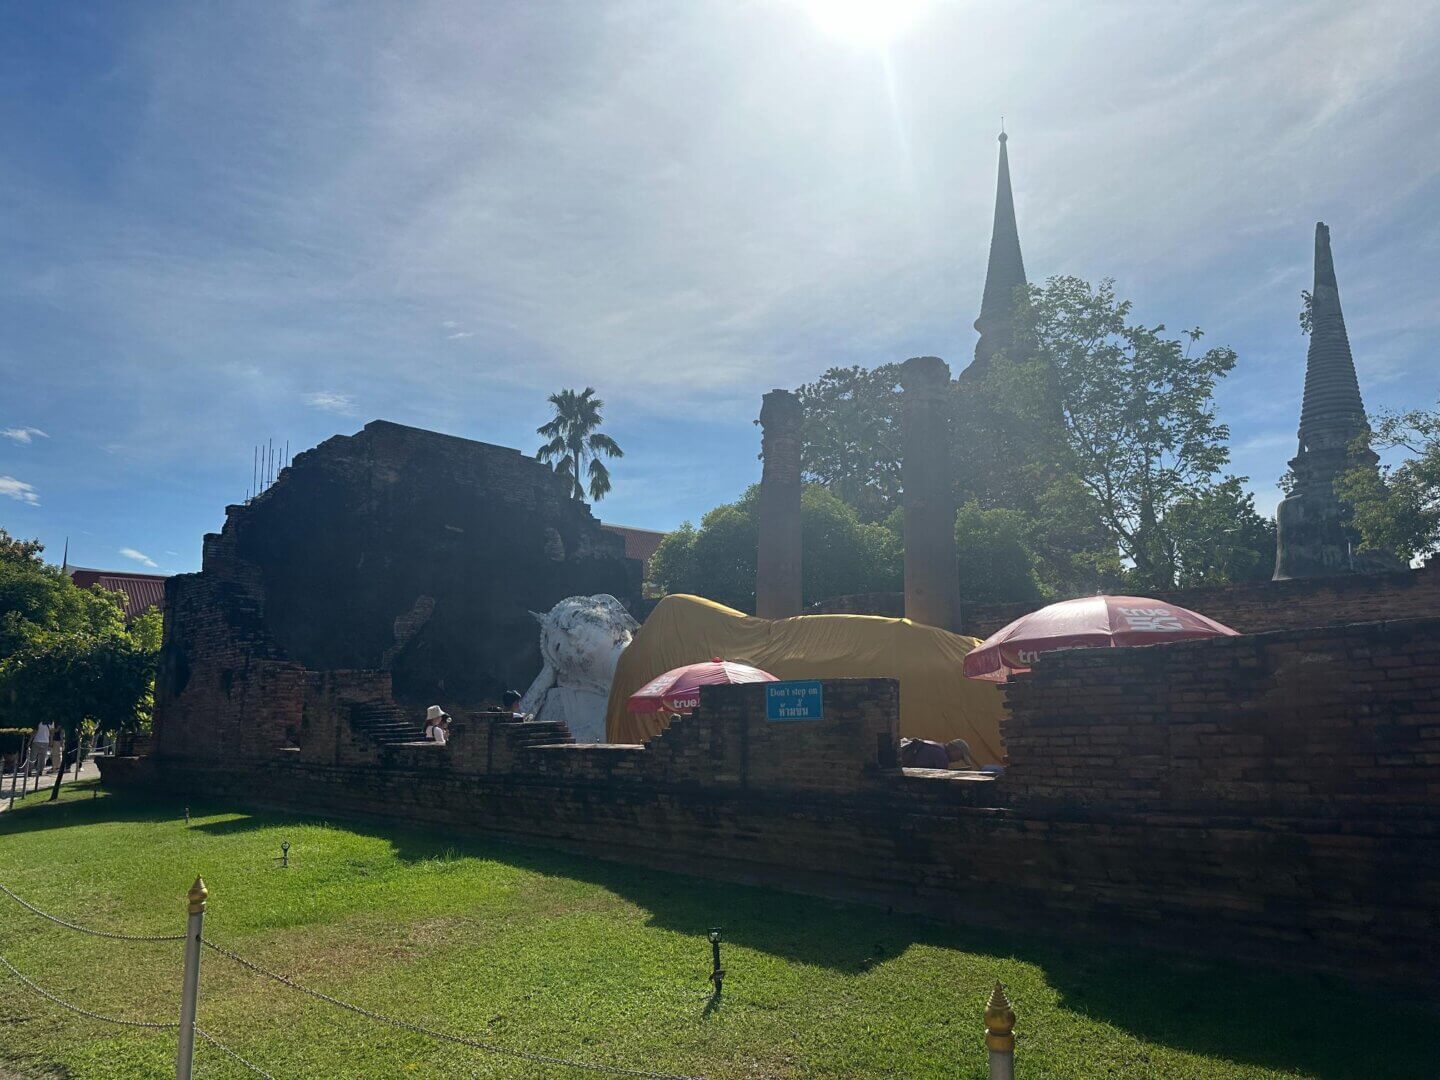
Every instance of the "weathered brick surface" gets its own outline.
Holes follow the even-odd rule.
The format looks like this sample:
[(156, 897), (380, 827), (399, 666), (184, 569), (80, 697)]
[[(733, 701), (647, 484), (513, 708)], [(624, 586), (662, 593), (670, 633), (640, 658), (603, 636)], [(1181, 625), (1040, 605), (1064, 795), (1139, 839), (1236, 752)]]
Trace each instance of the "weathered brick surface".
[(163, 756), (260, 755), (300, 742), (301, 726), (325, 723), (324, 710), (400, 700), (419, 730), (425, 704), (441, 702), (456, 715), (526, 685), (541, 667), (536, 628), (528, 609), (546, 610), (569, 594), (609, 592), (635, 607), (639, 604), (639, 562), (625, 558), (623, 537), (605, 531), (549, 468), (512, 449), (376, 421), (354, 436), (338, 436), (298, 456), (275, 484), (245, 506), (229, 506), (223, 531), (205, 537), (203, 571), (168, 580), (165, 641), (156, 705), (157, 748)]
[[(321, 749), (278, 750), (247, 762), (204, 755), (108, 765), (107, 776), (241, 801), (541, 840), (603, 857), (865, 900), (998, 928), (1088, 931), (1190, 947), (1224, 936), (1227, 952), (1422, 984), (1440, 961), (1440, 767), (1434, 759), (1437, 620), (1151, 649), (1066, 654), (1017, 683), (1011, 770), (1001, 779), (893, 768), (897, 688), (885, 680), (827, 680), (824, 722), (768, 724), (760, 686), (706, 688), (701, 710), (644, 747), (552, 745), (553, 730), (479, 712), (456, 717), (450, 744), (373, 749), (363, 757), (319, 719), (304, 735), (330, 738)], [(314, 712), (343, 730), (347, 712), (334, 706)], [(338, 701), (344, 687), (309, 687), (324, 702)], [(1350, 689), (1341, 662), (1363, 666)]]
[(1007, 715), (1001, 727), (1012, 765), (1002, 784), (1009, 805), (1122, 808), (1146, 810), (1288, 814), (1328, 818), (1351, 814), (1387, 817), (1440, 814), (1440, 619), (1421, 619), (1204, 640), (1161, 647), (1060, 652), (1045, 656), (1032, 672), (1007, 684)]

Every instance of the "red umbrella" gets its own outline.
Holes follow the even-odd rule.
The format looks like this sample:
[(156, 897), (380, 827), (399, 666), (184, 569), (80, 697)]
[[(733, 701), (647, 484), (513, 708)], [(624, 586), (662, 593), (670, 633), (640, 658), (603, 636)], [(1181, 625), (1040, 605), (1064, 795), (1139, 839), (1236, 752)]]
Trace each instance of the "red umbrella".
[(775, 676), (750, 665), (715, 658), (710, 661), (679, 667), (653, 679), (627, 699), (627, 709), (633, 713), (649, 713), (663, 710), (677, 712), (693, 710), (699, 706), (700, 687), (706, 685), (751, 683), (779, 681)]
[(1004, 683), (1011, 673), (1027, 671), (1040, 653), (1077, 648), (1138, 646), (1215, 636), (1237, 635), (1237, 631), (1198, 613), (1176, 605), (1142, 597), (1097, 595), (1056, 603), (1017, 619), (990, 637), (965, 656), (962, 673), (971, 678)]

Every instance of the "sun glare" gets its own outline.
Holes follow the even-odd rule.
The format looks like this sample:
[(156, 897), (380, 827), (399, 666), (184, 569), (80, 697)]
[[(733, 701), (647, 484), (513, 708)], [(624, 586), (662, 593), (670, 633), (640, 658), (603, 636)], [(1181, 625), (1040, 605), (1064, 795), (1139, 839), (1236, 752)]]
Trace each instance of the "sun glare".
[(925, 9), (932, 5), (933, 0), (799, 0), (800, 5), (822, 31), (856, 45), (884, 46), (907, 29)]

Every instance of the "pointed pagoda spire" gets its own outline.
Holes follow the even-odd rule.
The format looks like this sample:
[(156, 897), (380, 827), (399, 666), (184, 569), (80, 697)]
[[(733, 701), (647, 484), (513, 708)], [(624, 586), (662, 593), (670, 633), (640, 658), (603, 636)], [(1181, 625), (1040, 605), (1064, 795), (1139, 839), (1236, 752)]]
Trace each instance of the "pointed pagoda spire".
[(1008, 136), (1002, 131), (998, 138), (1000, 147), (996, 199), (988, 266), (980, 314), (973, 325), (982, 336), (976, 346), (976, 363), (982, 365), (993, 355), (1011, 343), (1013, 326), (1015, 289), (1027, 283), (1018, 236), (1007, 151)]
[(1277, 556), (1274, 576), (1277, 580), (1401, 568), (1401, 563), (1389, 552), (1358, 550), (1361, 542), (1335, 489), (1336, 478), (1355, 467), (1377, 468), (1378, 458), (1370, 448), (1356, 443), (1368, 427), (1339, 298), (1328, 227), (1319, 221), (1315, 231), (1314, 280), (1310, 303), (1310, 333), (1297, 454), (1290, 462), (1292, 481), (1289, 495), (1277, 506)]
[(1315, 235), (1314, 280), (1311, 296), (1311, 329), (1299, 431), (1300, 451), (1347, 446), (1368, 427), (1340, 302), (1328, 227), (1317, 221)]

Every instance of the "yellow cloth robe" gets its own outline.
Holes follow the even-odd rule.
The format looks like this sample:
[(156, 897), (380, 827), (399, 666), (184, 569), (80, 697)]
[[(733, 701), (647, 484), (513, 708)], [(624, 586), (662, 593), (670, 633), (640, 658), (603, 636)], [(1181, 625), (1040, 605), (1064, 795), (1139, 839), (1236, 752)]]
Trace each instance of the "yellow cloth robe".
[(903, 736), (945, 741), (958, 737), (967, 740), (978, 763), (999, 763), (1003, 752), (998, 728), (1004, 705), (1000, 689), (994, 684), (964, 678), (962, 660), (979, 640), (906, 620), (854, 615), (814, 615), (772, 621), (751, 616), (700, 597), (680, 594), (663, 597), (619, 660), (608, 701), (606, 723), (608, 742), (641, 744), (661, 732), (668, 723), (668, 713), (632, 714), (626, 710), (626, 699), (653, 678), (682, 665), (718, 658), (752, 664), (782, 679), (895, 678), (900, 682), (900, 729)]

